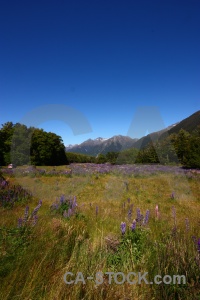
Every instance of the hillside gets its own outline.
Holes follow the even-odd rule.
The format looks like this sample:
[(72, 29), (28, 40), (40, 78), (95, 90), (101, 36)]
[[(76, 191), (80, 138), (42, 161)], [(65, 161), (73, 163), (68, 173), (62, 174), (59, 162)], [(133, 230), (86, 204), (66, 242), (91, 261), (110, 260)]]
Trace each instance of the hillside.
[(101, 153), (101, 154), (105, 154), (109, 152), (119, 152), (126, 149), (132, 148), (137, 139), (133, 139), (127, 136), (118, 135), (116, 136), (111, 137), (113, 138), (106, 139), (102, 138), (98, 138), (93, 140), (89, 139), (79, 145), (77, 145), (66, 147), (66, 152), (71, 152), (96, 156)]
[(110, 138), (106, 139), (100, 137), (93, 140), (89, 139), (82, 143), (78, 145), (70, 145), (66, 148), (66, 152), (70, 152), (90, 155), (95, 156), (99, 154), (105, 154), (109, 152), (120, 152), (124, 150), (131, 149), (131, 148), (142, 149), (146, 147), (150, 142), (156, 142), (164, 139), (168, 136), (173, 133), (178, 133), (182, 128), (190, 133), (194, 131), (200, 124), (200, 111), (198, 111), (193, 114), (185, 119), (159, 131), (151, 133), (139, 139), (133, 139), (127, 136), (118, 135)]
[(169, 133), (169, 130), (173, 129), (173, 127), (177, 126), (178, 123), (174, 124), (166, 128), (156, 132), (151, 133), (143, 137), (136, 141), (133, 145), (134, 148), (141, 149), (146, 147), (151, 141), (155, 142), (159, 140), (162, 135), (166, 133), (166, 135), (168, 131)]
[[(184, 119), (175, 126), (171, 128), (168, 130), (168, 135), (172, 134), (173, 133), (178, 133), (181, 129), (185, 130), (190, 133), (192, 133), (199, 125), (200, 127), (200, 110), (196, 112), (188, 117)], [(164, 139), (167, 135), (166, 133), (163, 133), (160, 137), (160, 139)]]

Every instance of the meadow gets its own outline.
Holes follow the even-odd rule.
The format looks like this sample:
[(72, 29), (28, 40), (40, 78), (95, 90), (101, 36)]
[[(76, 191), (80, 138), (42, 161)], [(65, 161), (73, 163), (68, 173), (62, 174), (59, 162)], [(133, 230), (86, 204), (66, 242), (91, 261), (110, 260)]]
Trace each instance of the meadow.
[[(117, 299), (123, 300), (140, 299), (200, 299), (200, 175), (197, 171), (185, 170), (178, 166), (146, 165), (71, 164), (66, 166), (52, 167), (39, 167), (25, 166), (9, 170), (2, 167), (0, 183), (0, 278), (1, 282), (0, 299), (9, 300), (29, 300), (33, 299), (64, 300), (82, 299), (86, 300)], [(143, 280), (139, 283), (133, 284), (123, 279), (123, 275), (131, 272), (147, 274), (148, 283)], [(187, 282), (169, 282), (173, 275), (184, 275)], [(168, 281), (157, 284), (153, 281), (155, 275), (168, 276)], [(68, 285), (64, 280), (64, 276), (67, 271), (75, 274), (66, 278), (76, 281)], [(95, 277), (96, 272), (102, 272), (103, 276), (98, 283)], [(82, 272), (84, 279), (80, 277), (76, 283), (77, 272)], [(112, 281), (106, 272), (113, 272)], [(116, 276), (114, 281), (114, 273), (123, 273)], [(138, 277), (131, 277), (131, 282)], [(91, 276), (95, 278), (86, 280)]]

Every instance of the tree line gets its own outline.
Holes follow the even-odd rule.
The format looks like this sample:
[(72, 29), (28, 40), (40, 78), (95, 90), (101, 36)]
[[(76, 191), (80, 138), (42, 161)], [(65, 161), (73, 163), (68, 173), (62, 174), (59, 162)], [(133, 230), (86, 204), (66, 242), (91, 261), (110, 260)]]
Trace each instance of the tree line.
[(51, 132), (47, 132), (42, 129), (31, 127), (18, 123), (6, 122), (0, 130), (0, 165), (3, 166), (12, 163), (16, 165), (27, 165), (27, 164), (44, 166), (45, 165), (53, 166), (74, 163), (100, 163), (123, 164), (143, 163), (179, 164), (189, 168), (200, 168), (200, 125), (191, 133), (188, 132), (182, 129), (177, 133), (172, 133), (163, 139), (156, 142), (151, 142), (143, 148), (139, 149), (133, 148), (119, 152), (109, 152), (106, 154), (100, 154), (96, 157), (83, 154), (66, 152), (63, 142), (61, 137)]
[(65, 147), (61, 138), (61, 137), (51, 132), (46, 132), (42, 129), (32, 127), (28, 127), (22, 124), (18, 123), (14, 124), (12, 122), (8, 122), (4, 124), (0, 130), (0, 165), (7, 165), (11, 163), (15, 165), (25, 165), (29, 164), (34, 165), (60, 165), (68, 163), (67, 158), (65, 152)]

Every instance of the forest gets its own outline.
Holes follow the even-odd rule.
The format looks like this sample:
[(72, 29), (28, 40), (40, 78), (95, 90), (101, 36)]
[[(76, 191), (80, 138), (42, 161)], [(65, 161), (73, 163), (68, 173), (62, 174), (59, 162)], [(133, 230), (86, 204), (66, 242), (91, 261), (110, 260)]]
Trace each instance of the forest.
[(172, 164), (181, 165), (187, 168), (200, 168), (200, 126), (198, 126), (191, 132), (181, 128), (178, 132), (174, 132), (165, 136), (162, 140), (152, 141), (140, 149), (132, 148), (118, 152), (109, 152), (105, 154), (98, 154), (96, 157), (82, 154), (66, 152), (62, 138), (56, 134), (51, 132), (47, 132), (42, 129), (31, 127), (18, 123), (6, 122), (8, 123), (3, 124), (0, 130), (0, 165), (5, 166), (11, 163), (17, 166), (26, 165), (56, 166), (74, 163), (92, 163), (131, 164), (137, 163), (140, 164)]

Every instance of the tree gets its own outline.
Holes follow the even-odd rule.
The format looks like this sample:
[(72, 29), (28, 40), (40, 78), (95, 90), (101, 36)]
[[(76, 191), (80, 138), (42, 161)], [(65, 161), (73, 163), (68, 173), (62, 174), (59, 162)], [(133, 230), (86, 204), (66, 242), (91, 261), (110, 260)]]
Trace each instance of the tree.
[(188, 150), (189, 152), (189, 142), (190, 134), (186, 131), (182, 129), (178, 132), (178, 133), (176, 138), (174, 142), (174, 146), (178, 157), (181, 163), (183, 164), (185, 160), (185, 155), (186, 157)]
[(31, 164), (36, 165), (56, 165), (67, 164), (67, 158), (65, 152), (65, 147), (60, 136), (50, 132), (48, 133), (41, 129), (35, 129), (32, 136), (31, 143), (31, 147), (30, 151), (31, 155)]
[(199, 126), (196, 131), (195, 131), (190, 135), (188, 144), (187, 149), (187, 150), (184, 154), (183, 164), (185, 167), (194, 168), (200, 168), (200, 126)]
[(2, 165), (6, 165), (10, 163), (11, 161), (10, 155), (11, 145), (11, 141), (14, 130), (14, 126), (12, 122), (8, 122), (4, 124), (2, 124), (2, 128), (0, 130), (0, 164)]
[(11, 141), (11, 162), (15, 164), (16, 165), (21, 165), (30, 164), (30, 155), (31, 141), (31, 137), (34, 130), (34, 128), (33, 127), (27, 128), (27, 126), (18, 123), (14, 125), (14, 130)]

